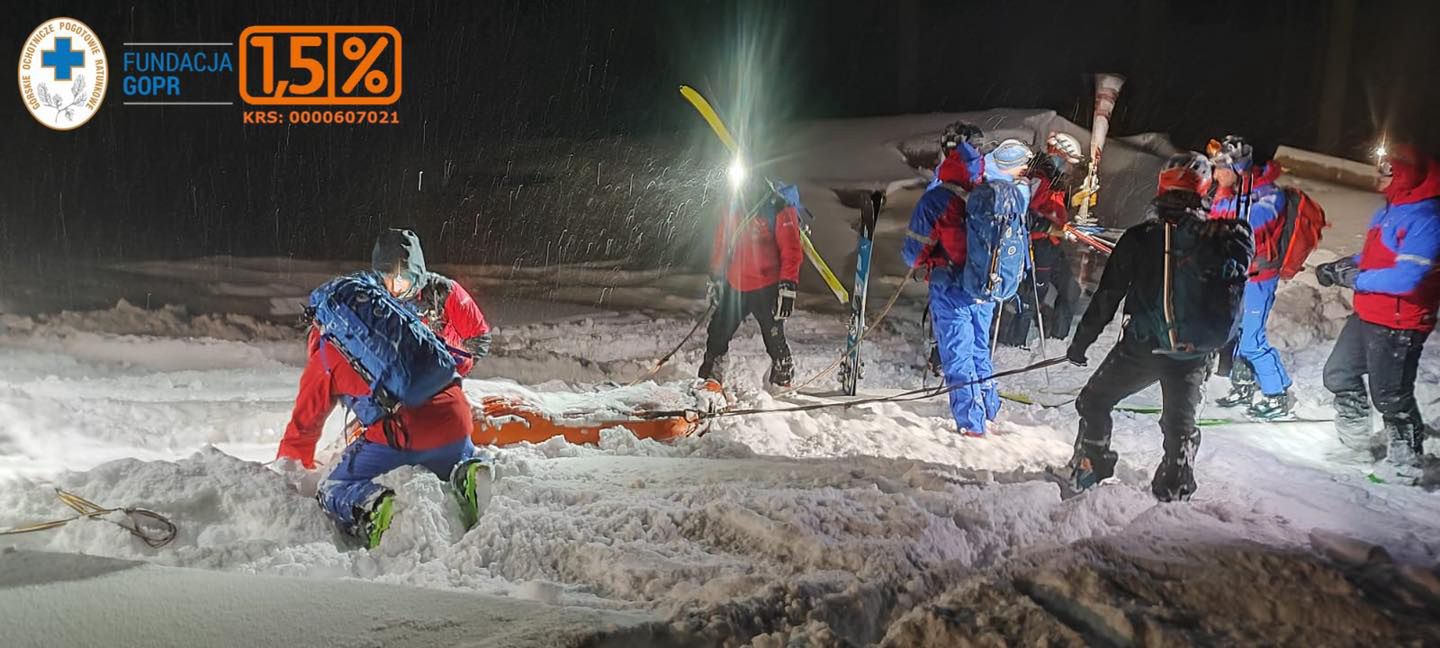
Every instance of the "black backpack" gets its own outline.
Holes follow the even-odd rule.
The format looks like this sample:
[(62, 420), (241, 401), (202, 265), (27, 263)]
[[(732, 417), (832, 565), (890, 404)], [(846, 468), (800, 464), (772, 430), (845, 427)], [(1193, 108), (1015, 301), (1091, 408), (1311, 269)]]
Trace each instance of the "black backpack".
[(1162, 223), (1166, 240), (1162, 270), (1164, 278), (1160, 304), (1147, 304), (1132, 316), (1132, 326), (1137, 326), (1141, 335), (1155, 341), (1158, 353), (1183, 358), (1201, 357), (1223, 348), (1238, 335), (1245, 287), (1254, 250), (1251, 228), (1246, 222), (1235, 219), (1201, 220), (1197, 218), (1178, 224)]

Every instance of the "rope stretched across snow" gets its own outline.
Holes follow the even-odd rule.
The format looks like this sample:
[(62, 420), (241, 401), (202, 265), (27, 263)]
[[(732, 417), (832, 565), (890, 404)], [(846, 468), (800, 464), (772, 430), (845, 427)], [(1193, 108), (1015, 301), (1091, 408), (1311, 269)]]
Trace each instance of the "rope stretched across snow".
[(906, 402), (922, 400), (950, 393), (959, 389), (992, 380), (1037, 370), (1067, 362), (1064, 356), (1043, 360), (1020, 368), (998, 372), (978, 379), (934, 388), (923, 388), (911, 390), (888, 396), (769, 409), (754, 408), (748, 409), (734, 409), (709, 412), (691, 409), (642, 412), (636, 414), (643, 419), (670, 418), (684, 418), (688, 420), (703, 420), (751, 415), (804, 412), (841, 407), (847, 408), (862, 405), (889, 402)]

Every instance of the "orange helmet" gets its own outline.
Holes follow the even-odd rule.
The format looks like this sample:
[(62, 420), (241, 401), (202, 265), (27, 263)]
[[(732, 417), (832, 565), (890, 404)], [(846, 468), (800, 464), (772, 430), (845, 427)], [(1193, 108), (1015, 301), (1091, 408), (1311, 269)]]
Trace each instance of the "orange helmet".
[(1198, 153), (1184, 152), (1170, 157), (1163, 166), (1159, 176), (1157, 194), (1179, 190), (1204, 195), (1209, 191), (1213, 176), (1213, 167), (1206, 157)]

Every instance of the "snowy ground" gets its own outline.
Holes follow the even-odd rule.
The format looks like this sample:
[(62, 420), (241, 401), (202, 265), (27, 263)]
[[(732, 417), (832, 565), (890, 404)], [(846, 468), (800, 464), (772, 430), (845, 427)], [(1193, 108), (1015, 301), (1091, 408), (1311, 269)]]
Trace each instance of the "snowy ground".
[[(1191, 504), (1158, 507), (1145, 490), (1161, 441), (1153, 416), (1121, 414), (1117, 421), (1117, 448), (1124, 458), (1119, 482), (1068, 502), (1036, 472), (1069, 457), (1074, 410), (1008, 404), (993, 435), (982, 440), (957, 437), (941, 401), (724, 419), (705, 435), (668, 446), (611, 435), (600, 449), (553, 443), (502, 451), (496, 495), (479, 527), (464, 534), (438, 480), (404, 470), (389, 477), (402, 493), (402, 513), (379, 551), (362, 551), (338, 536), (307, 494), (315, 475), (281, 475), (265, 466), (286, 420), (299, 363), (299, 331), (241, 316), (188, 316), (179, 309), (148, 311), (124, 305), (104, 311), (0, 318), (0, 467), (11, 506), (0, 512), (0, 528), (64, 513), (50, 490), (55, 484), (109, 505), (139, 505), (166, 513), (181, 527), (171, 547), (151, 550), (111, 524), (88, 522), (2, 541), (24, 549), (104, 557), (221, 573), (106, 568), (49, 578), (43, 570), (1, 592), (34, 591), (28, 611), (77, 597), (103, 610), (116, 589), (212, 586), (267, 589), (238, 575), (277, 577), (296, 593), (335, 588), (342, 596), (380, 596), (358, 581), (467, 593), (479, 619), (502, 618), (508, 644), (548, 636), (563, 644), (643, 637), (656, 643), (702, 641), (780, 645), (788, 638), (865, 643), (934, 635), (937, 610), (977, 587), (1013, 589), (1042, 571), (1074, 586), (1144, 550), (1184, 563), (1180, 538), (1261, 563), (1266, 546), (1322, 571), (1307, 551), (1312, 529), (1328, 530), (1383, 546), (1404, 564), (1433, 565), (1440, 556), (1440, 497), (1415, 488), (1368, 481), (1371, 466), (1343, 460), (1328, 424), (1208, 426), (1198, 462), (1201, 490)], [(471, 381), (472, 394), (532, 389), (558, 409), (615, 402), (608, 390), (636, 375), (688, 330), (687, 319), (604, 312), (506, 327), (483, 373), (523, 382)], [(1304, 414), (1328, 419), (1328, 401), (1317, 377), (1345, 307), (1344, 298), (1301, 279), (1285, 287), (1273, 333), (1293, 369)], [(871, 393), (920, 386), (917, 303), (906, 297), (874, 339), (865, 386)], [(843, 331), (833, 317), (801, 315), (790, 325), (804, 377), (828, 365)], [(749, 324), (735, 350), (736, 393), (745, 405), (770, 408), (819, 399), (777, 400), (758, 388), (766, 359)], [(1005, 382), (1005, 389), (1062, 401), (1085, 381), (1085, 370), (1066, 367)], [(414, 618), (414, 642), (443, 644), (469, 622), (434, 613)], [(700, 351), (696, 342), (660, 374), (654, 393), (683, 393)], [(1422, 364), (1421, 399), (1434, 421), (1440, 353), (1432, 349)], [(334, 609), (317, 606), (280, 622), (335, 632)], [(1007, 348), (996, 358), (999, 368), (1024, 366), (1040, 354)], [(387, 644), (395, 623), (378, 621), (360, 635)], [(267, 646), (264, 636), (231, 637), (231, 642)], [(1066, 621), (1053, 631), (1087, 637)], [(54, 625), (22, 624), (39, 637)], [(1157, 395), (1144, 392), (1133, 403), (1154, 404)], [(463, 604), (445, 597), (432, 610)], [(829, 379), (806, 390), (831, 390)]]
[[(1398, 484), (1388, 470), (1344, 456), (1329, 423), (1228, 424), (1206, 427), (1197, 465), (1200, 489), (1192, 503), (1157, 506), (1147, 488), (1161, 445), (1155, 416), (1119, 413), (1114, 437), (1122, 459), (1117, 481), (1068, 501), (1039, 472), (1068, 459), (1075, 431), (1071, 400), (1089, 371), (1066, 366), (1005, 380), (1002, 388), (1060, 406), (1008, 404), (988, 439), (959, 438), (942, 400), (721, 419), (703, 436), (665, 445), (608, 433), (598, 449), (553, 442), (501, 450), (495, 496), (479, 525), (467, 533), (438, 479), (405, 469), (385, 477), (401, 494), (396, 524), (374, 552), (340, 537), (310, 497), (319, 474), (282, 474), (268, 464), (288, 416), (302, 353), (302, 332), (280, 322), (306, 290), (347, 265), (272, 259), (203, 259), (91, 267), (77, 272), (58, 296), (23, 285), (0, 300), (0, 525), (1, 529), (67, 514), (52, 492), (56, 485), (110, 506), (142, 506), (168, 515), (180, 528), (175, 543), (157, 551), (105, 521), (83, 521), (38, 534), (0, 537), (0, 615), (9, 645), (301, 645), (716, 645), (1205, 644), (1440, 644), (1440, 495)], [(697, 338), (649, 383), (621, 389), (684, 336), (700, 307), (702, 278), (597, 266), (578, 268), (444, 267), (471, 287), (500, 330), (494, 353), (466, 384), (470, 394), (523, 393), (562, 413), (685, 402), (701, 346)], [(1270, 332), (1295, 377), (1302, 415), (1327, 420), (1332, 414), (1319, 372), (1348, 309), (1348, 296), (1302, 277), (1283, 286)], [(867, 340), (866, 394), (921, 387), (921, 285), (910, 284), (889, 319)], [(844, 325), (820, 296), (810, 296), (788, 328), (803, 378), (828, 366), (844, 341)], [(767, 362), (752, 323), (733, 346), (732, 389), (744, 407), (775, 408), (829, 400), (805, 395), (778, 400), (759, 387)], [(1326, 245), (1353, 251), (1371, 197), (1322, 185), (1307, 185), (1339, 221)], [(1432, 427), (1440, 422), (1440, 345), (1432, 344), (1421, 363), (1418, 395)], [(1042, 357), (1039, 350), (1001, 349), (997, 369), (1019, 368)], [(872, 282), (871, 304), (884, 304), (899, 283), (893, 274)], [(105, 308), (48, 315), (46, 297)], [(1097, 362), (1118, 332), (1113, 327), (1090, 354)], [(805, 388), (806, 393), (833, 390), (830, 377)], [(1130, 404), (1157, 404), (1153, 389)], [(1211, 407), (1204, 417), (1236, 416)]]

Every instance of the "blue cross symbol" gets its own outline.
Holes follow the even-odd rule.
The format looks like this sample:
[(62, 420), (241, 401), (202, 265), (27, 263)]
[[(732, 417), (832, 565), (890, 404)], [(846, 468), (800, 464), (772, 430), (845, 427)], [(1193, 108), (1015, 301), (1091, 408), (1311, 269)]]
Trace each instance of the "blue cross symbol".
[(71, 81), (73, 68), (85, 66), (84, 50), (71, 50), (71, 37), (56, 37), (55, 42), (55, 48), (51, 50), (41, 50), (42, 67), (54, 68), (55, 81)]

